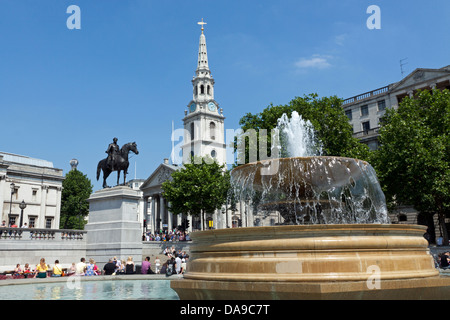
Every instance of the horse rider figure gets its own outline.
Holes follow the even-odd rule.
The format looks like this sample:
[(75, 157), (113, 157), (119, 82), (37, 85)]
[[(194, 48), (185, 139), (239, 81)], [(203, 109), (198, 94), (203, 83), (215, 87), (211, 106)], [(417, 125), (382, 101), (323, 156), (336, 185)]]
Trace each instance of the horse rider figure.
[(119, 147), (117, 144), (118, 139), (117, 138), (113, 138), (113, 143), (110, 143), (106, 152), (108, 155), (107, 161), (107, 165), (111, 168), (111, 172), (115, 170), (114, 165), (115, 165), (117, 160), (117, 156), (120, 152)]

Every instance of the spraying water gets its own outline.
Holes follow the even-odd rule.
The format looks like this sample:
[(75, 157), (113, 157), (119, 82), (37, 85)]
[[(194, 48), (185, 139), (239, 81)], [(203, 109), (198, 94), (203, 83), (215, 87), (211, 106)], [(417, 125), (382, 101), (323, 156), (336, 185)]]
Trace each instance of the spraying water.
[(278, 120), (277, 129), (279, 129), (282, 148), (282, 155), (285, 157), (301, 157), (318, 156), (322, 154), (322, 143), (316, 138), (314, 128), (309, 120), (306, 121), (294, 110), (291, 115), (291, 119), (285, 114)]
[[(385, 199), (374, 170), (369, 163), (357, 159), (327, 156), (320, 156), (322, 148), (320, 143), (314, 135), (314, 129), (311, 123), (302, 119), (297, 112), (293, 112), (290, 120), (285, 113), (278, 121), (283, 159), (265, 160), (247, 164), (235, 168), (231, 173), (231, 182), (235, 198), (253, 207), (255, 213), (263, 218), (273, 212), (279, 212), (283, 219), (283, 224), (336, 224), (389, 223)], [(263, 168), (267, 166), (269, 162), (277, 167), (277, 171), (270, 175), (261, 174)]]

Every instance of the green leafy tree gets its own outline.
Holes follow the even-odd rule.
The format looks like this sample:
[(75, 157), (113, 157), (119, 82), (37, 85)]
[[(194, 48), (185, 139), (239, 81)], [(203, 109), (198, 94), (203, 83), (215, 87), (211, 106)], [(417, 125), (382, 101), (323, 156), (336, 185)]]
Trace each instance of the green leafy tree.
[(61, 201), (61, 211), (60, 228), (67, 229), (74, 229), (83, 230), (86, 222), (84, 218), (89, 214), (89, 204), (87, 200), (90, 196), (94, 187), (88, 177), (80, 171), (74, 169), (67, 173), (62, 184), (63, 187)]
[[(277, 127), (278, 120), (285, 113), (290, 118), (293, 111), (296, 111), (305, 121), (309, 120), (312, 124), (316, 132), (316, 136), (322, 143), (322, 151), (323, 155), (337, 156), (357, 158), (365, 161), (369, 156), (370, 151), (366, 145), (359, 142), (358, 139), (354, 138), (352, 128), (342, 107), (342, 100), (335, 96), (319, 98), (317, 94), (310, 94), (303, 97), (298, 97), (294, 99), (287, 105), (274, 106), (270, 105), (261, 112), (257, 114), (248, 113), (241, 118), (239, 123), (244, 133), (251, 128), (258, 132), (262, 129), (266, 129), (268, 133), (268, 149), (267, 154), (270, 155), (271, 139), (269, 131)], [(246, 161), (248, 160), (248, 147), (246, 147)]]
[[(202, 215), (204, 224), (205, 222), (205, 213), (213, 213), (216, 209), (220, 209), (227, 199), (227, 193), (230, 186), (230, 180), (228, 172), (224, 171), (224, 165), (221, 166), (214, 161), (205, 161), (205, 158), (200, 161), (193, 161), (189, 164), (185, 164), (182, 169), (172, 173), (171, 178), (162, 184), (163, 195), (167, 200), (169, 204), (169, 210), (175, 214)], [(203, 225), (203, 229), (205, 229), (205, 225)]]
[(397, 110), (387, 109), (380, 130), (380, 148), (374, 153), (371, 161), (375, 168), (379, 179), (388, 201), (398, 204), (407, 204), (412, 205), (420, 212), (424, 214), (438, 214), (441, 231), (444, 239), (444, 243), (448, 243), (448, 234), (444, 219), (450, 215), (450, 90), (433, 90), (432, 92), (426, 91), (421, 91), (413, 98), (408, 97), (402, 100)]

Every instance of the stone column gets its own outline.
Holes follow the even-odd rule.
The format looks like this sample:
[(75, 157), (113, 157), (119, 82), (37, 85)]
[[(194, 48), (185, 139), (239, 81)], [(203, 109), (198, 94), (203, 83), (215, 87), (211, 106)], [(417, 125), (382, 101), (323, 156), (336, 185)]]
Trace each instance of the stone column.
[(3, 216), (4, 202), (4, 198), (5, 188), (6, 182), (5, 184), (6, 179), (6, 175), (0, 175), (0, 219), (4, 220), (8, 220)]
[(44, 185), (43, 185), (41, 189), (41, 198), (40, 213), (39, 215), (37, 224), (37, 228), (44, 228), (45, 226), (45, 222), (46, 206), (48, 190), (48, 186)]
[(189, 227), (187, 231), (190, 233), (191, 231), (192, 233), (192, 220), (193, 220), (191, 215), (187, 215), (186, 219), (187, 218), (189, 222)]
[(152, 225), (151, 226), (151, 230), (152, 234), (156, 234), (155, 233), (157, 226), (156, 221), (157, 217), (156, 204), (156, 199), (154, 195), (152, 195), (151, 199), (151, 221)]
[[(56, 212), (55, 217), (54, 228), (58, 229), (60, 224), (60, 219), (61, 203), (62, 187), (57, 187), (56, 196)], [(24, 216), (24, 220), (25, 222), (25, 218)]]
[(232, 226), (232, 221), (233, 211), (227, 209), (226, 218), (227, 219), (225, 228), (231, 228)]
[(176, 217), (176, 224), (177, 226), (181, 225), (181, 223), (182, 219), (181, 214), (177, 214)]
[(168, 230), (173, 230), (173, 215), (168, 209), (167, 218)]
[(214, 213), (212, 214), (213, 224), (213, 228), (218, 229), (219, 229), (220, 224), (219, 219), (219, 215), (217, 213), (218, 210), (214, 210)]
[(166, 222), (165, 215), (165, 210), (164, 199), (161, 194), (160, 196), (159, 194), (160, 199), (159, 203), (160, 207), (159, 209), (161, 222), (161, 226), (159, 227), (163, 227), (162, 224), (163, 226)]

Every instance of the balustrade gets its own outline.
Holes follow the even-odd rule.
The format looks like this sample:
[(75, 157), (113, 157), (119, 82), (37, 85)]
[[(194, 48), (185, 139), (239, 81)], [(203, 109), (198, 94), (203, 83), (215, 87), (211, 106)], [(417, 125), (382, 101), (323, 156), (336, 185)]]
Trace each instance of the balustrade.
[(38, 241), (42, 240), (46, 241), (59, 240), (69, 241), (74, 240), (83, 240), (85, 235), (88, 231), (80, 230), (58, 229), (51, 229), (29, 228), (23, 228), (1, 227), (0, 230), (0, 241), (5, 239), (10, 240), (34, 240)]
[(388, 92), (389, 90), (389, 86), (387, 86), (381, 88), (352, 97), (348, 98), (343, 101), (342, 105), (350, 104), (351, 103), (358, 102), (362, 100)]

